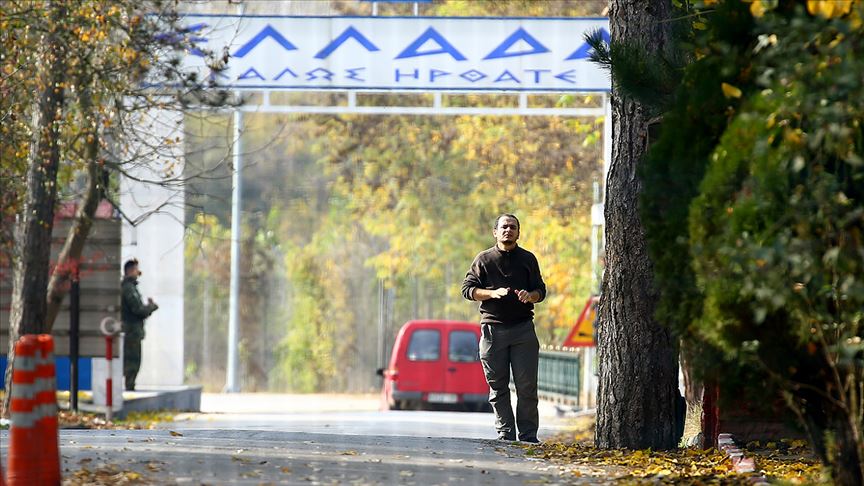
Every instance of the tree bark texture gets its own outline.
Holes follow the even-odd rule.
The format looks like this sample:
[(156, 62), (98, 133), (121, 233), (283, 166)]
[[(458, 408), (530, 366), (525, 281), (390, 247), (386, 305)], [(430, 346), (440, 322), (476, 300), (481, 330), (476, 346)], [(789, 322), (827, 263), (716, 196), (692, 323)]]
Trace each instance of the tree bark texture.
[[(654, 320), (654, 313), (658, 296), (653, 280), (653, 271), (638, 210), (638, 200), (643, 187), (636, 171), (648, 148), (648, 116), (641, 105), (613, 90), (612, 97), (613, 154), (607, 180), (605, 211), (606, 264), (598, 316), (599, 389), (595, 443), (600, 448), (669, 449), (677, 446), (675, 416), (678, 376), (676, 347), (670, 330)], [(667, 52), (673, 48), (670, 21), (672, 6), (670, 0), (612, 0), (610, 16), (611, 38), (643, 47), (647, 53)]]
[(50, 328), (46, 325), (47, 293), (54, 212), (57, 195), (57, 177), (60, 155), (60, 125), (63, 115), (66, 49), (61, 33), (66, 15), (65, 0), (57, 0), (49, 4), (49, 27), (38, 75), (40, 88), (34, 110), (33, 139), (30, 150), (27, 172), (25, 204), (16, 229), (10, 316), (8, 364), (5, 372), (6, 393), (3, 405), (4, 414), (8, 411), (15, 354), (14, 349), (18, 336), (48, 332)]
[(679, 357), (685, 392), (684, 396), (688, 407), (699, 406), (702, 401), (703, 389), (703, 384), (701, 380), (697, 379), (692, 362), (698, 351), (694, 345), (682, 342), (679, 351)]

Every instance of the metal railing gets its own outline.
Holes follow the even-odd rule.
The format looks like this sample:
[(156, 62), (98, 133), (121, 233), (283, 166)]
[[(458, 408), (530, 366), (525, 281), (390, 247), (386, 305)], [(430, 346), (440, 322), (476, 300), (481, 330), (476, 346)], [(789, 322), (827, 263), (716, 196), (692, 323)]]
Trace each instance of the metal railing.
[[(538, 379), (538, 395), (540, 399), (581, 409), (588, 409), (596, 406), (596, 382), (593, 378), (593, 373), (585, 373), (584, 362), (591, 359), (587, 348), (543, 348), (539, 354)], [(511, 374), (510, 386), (511, 392), (515, 394), (515, 384)], [(593, 365), (589, 363), (589, 370), (593, 370)]]
[(548, 394), (576, 401), (580, 398), (582, 369), (581, 364), (582, 357), (579, 353), (560, 351), (541, 350), (539, 358), (538, 383), (538, 391), (541, 395)]

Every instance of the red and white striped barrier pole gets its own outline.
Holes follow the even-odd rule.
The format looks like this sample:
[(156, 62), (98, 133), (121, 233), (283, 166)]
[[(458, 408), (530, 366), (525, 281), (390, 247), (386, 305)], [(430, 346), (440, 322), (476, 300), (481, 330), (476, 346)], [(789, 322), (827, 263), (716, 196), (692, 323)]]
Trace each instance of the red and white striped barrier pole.
[(113, 348), (113, 335), (109, 335), (105, 337), (106, 343), (106, 358), (107, 366), (106, 389), (106, 420), (111, 421), (113, 417), (113, 372), (112, 368)]
[(111, 317), (106, 317), (101, 321), (100, 326), (102, 332), (105, 336), (106, 348), (106, 355), (107, 373), (105, 390), (106, 396), (106, 420), (111, 421), (113, 417), (113, 349), (113, 344), (114, 338), (121, 329), (120, 323), (115, 319)]

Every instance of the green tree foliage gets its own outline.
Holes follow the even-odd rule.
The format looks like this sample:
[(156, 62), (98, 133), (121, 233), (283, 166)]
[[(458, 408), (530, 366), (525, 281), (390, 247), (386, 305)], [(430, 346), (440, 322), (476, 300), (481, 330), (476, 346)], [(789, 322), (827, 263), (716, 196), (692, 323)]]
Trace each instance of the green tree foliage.
[[(648, 88), (642, 98), (667, 101), (654, 107), (663, 128), (652, 134), (658, 138), (640, 171), (645, 187), (640, 207), (657, 283), (662, 290), (656, 313), (658, 321), (670, 326), (682, 340), (682, 355), (689, 378), (714, 380), (717, 373), (730, 374), (729, 366), (722, 365), (716, 350), (697, 333), (693, 327), (702, 307), (702, 294), (696, 290), (696, 281), (691, 264), (688, 231), (689, 207), (698, 192), (710, 156), (740, 100), (727, 98), (717, 85), (724, 82), (740, 85), (750, 77), (739, 67), (746, 64), (753, 42), (752, 19), (745, 3), (727, 2), (713, 7), (711, 12), (687, 18), (687, 24), (700, 26), (688, 32), (683, 28), (678, 28), (681, 43), (688, 47), (689, 57), (697, 61), (683, 67), (674, 96), (651, 96)], [(689, 399), (698, 398), (700, 386), (688, 391)], [(667, 83), (660, 83), (659, 92), (666, 93), (669, 89)]]
[(225, 375), (224, 358), (226, 351), (226, 339), (228, 304), (228, 283), (230, 276), (230, 230), (220, 225), (216, 217), (199, 214), (195, 220), (188, 225), (185, 252), (185, 275), (184, 312), (186, 322), (184, 328), (185, 354), (187, 365), (187, 379), (205, 383), (221, 381)]
[(751, 392), (765, 403), (782, 396), (808, 433), (814, 448), (840, 484), (862, 484), (864, 376), (862, 250), (862, 166), (864, 109), (860, 73), (864, 71), (860, 54), (864, 37), (861, 26), (862, 4), (845, 2), (760, 3), (712, 2), (694, 27), (693, 62), (687, 69), (674, 106), (664, 117), (661, 135), (643, 172), (653, 190), (644, 200), (644, 212), (663, 296), (660, 314), (688, 338), (711, 346), (701, 362), (703, 371), (726, 370), (716, 374), (728, 396)]
[[(367, 233), (386, 240), (388, 247), (370, 259), (380, 278), (398, 280), (417, 276), (429, 280), (441, 279), (450, 268), (453, 284), (447, 295), (461, 308), (457, 284), (476, 252), (491, 245), (492, 220), (502, 212), (516, 212), (523, 220), (522, 244), (537, 254), (550, 289), (550, 300), (538, 308), (538, 322), (550, 342), (568, 329), (581, 304), (576, 296), (588, 295), (589, 268), (587, 238), (590, 203), (590, 177), (578, 177), (599, 170), (599, 158), (592, 158), (596, 145), (586, 152), (573, 150), (579, 139), (596, 130), (599, 126), (582, 120), (460, 117), (454, 119), (377, 117), (363, 120), (356, 117), (341, 120), (344, 125), (339, 129), (328, 128), (329, 154), (326, 167), (336, 176), (336, 189), (349, 203), (349, 207)], [(357, 140), (366, 140), (365, 147), (352, 148)]]
[(340, 371), (356, 338), (350, 327), (353, 319), (348, 302), (349, 297), (345, 287), (325, 284), (330, 280), (341, 281), (345, 270), (332, 255), (322, 255), (315, 251), (316, 245), (311, 245), (288, 252), (287, 257), (290, 261), (290, 276), (294, 290), (292, 314), (287, 334), (277, 349), (280, 366), (277, 370), (277, 385), (302, 392), (346, 390), (345, 374)]
[[(184, 301), (186, 320), (184, 331), (186, 370), (186, 378), (207, 385), (209, 389), (219, 390), (225, 377), (225, 355), (227, 351), (227, 334), (230, 272), (230, 229), (222, 225), (216, 216), (198, 213), (188, 226), (185, 253), (186, 280)], [(247, 391), (261, 391), (269, 389), (277, 379), (271, 374), (274, 344), (285, 335), (283, 300), (276, 300), (284, 290), (280, 272), (284, 268), (278, 260), (283, 256), (267, 228), (256, 229), (253, 224), (244, 224), (241, 246), (241, 282), (240, 317), (245, 325), (238, 344), (241, 366), (242, 388)]]

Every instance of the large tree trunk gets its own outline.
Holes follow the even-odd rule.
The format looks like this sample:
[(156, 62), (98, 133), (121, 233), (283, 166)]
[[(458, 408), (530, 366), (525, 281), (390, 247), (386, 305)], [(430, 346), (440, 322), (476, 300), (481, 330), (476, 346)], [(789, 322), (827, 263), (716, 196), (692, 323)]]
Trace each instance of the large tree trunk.
[[(648, 116), (640, 104), (613, 91), (612, 101), (613, 151), (607, 182), (605, 213), (606, 249), (606, 264), (598, 316), (599, 387), (595, 444), (601, 448), (670, 449), (677, 446), (675, 416), (678, 376), (676, 346), (669, 330), (655, 321), (654, 314), (658, 295), (653, 280), (653, 272), (638, 211), (638, 200), (643, 187), (636, 171), (648, 148)], [(612, 0), (610, 22), (612, 39), (640, 46), (648, 52), (664, 52), (671, 47), (671, 2), (667, 0)]]
[(50, 262), (51, 240), (57, 191), (57, 177), (60, 155), (60, 126), (62, 122), (66, 60), (66, 46), (61, 34), (66, 15), (65, 0), (55, 0), (48, 5), (51, 29), (46, 38), (46, 44), (39, 67), (40, 92), (35, 109), (33, 127), (33, 142), (30, 149), (27, 173), (25, 203), (15, 235), (16, 248), (13, 275), (10, 317), (8, 363), (5, 375), (5, 395), (3, 403), (4, 414), (8, 411), (12, 382), (12, 372), (15, 356), (14, 347), (18, 337), (24, 334), (44, 333), (50, 330), (46, 320), (47, 301), (46, 296)]

